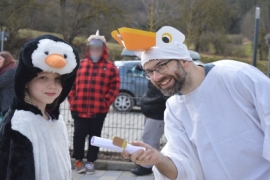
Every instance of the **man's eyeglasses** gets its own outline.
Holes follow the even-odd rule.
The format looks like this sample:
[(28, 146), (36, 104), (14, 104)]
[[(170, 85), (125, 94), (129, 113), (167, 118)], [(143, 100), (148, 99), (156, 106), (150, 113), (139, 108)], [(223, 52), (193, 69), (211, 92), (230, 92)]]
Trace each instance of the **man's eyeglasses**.
[(149, 80), (151, 79), (151, 75), (152, 77), (154, 72), (155, 71), (161, 74), (165, 73), (168, 69), (167, 64), (172, 61), (174, 60), (172, 59), (164, 63), (158, 65), (155, 69), (146, 71), (144, 74), (144, 77), (148, 79)]

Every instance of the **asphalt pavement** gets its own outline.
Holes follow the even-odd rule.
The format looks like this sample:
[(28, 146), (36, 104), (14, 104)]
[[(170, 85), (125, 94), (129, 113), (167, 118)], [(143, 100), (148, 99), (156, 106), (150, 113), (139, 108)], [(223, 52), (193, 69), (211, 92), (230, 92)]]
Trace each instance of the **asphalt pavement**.
[(96, 170), (96, 173), (92, 175), (80, 174), (76, 173), (73, 169), (73, 180), (154, 180), (154, 178), (153, 174), (148, 175), (144, 176), (138, 176), (134, 175), (131, 173), (127, 171), (110, 171), (100, 170)]

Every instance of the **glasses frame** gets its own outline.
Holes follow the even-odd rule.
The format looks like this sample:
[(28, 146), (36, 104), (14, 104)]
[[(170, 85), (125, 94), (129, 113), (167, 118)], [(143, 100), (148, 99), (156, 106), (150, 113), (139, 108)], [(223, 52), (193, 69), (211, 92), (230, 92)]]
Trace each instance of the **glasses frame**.
[[(161, 74), (165, 73), (168, 69), (168, 68), (167, 64), (175, 59), (170, 59), (170, 60), (164, 63), (158, 65), (155, 69), (151, 70), (150, 71), (151, 73), (155, 73), (153, 72), (155, 71)], [(150, 80), (152, 75), (154, 74), (150, 75), (148, 70), (148, 72), (147, 73), (146, 71), (143, 75), (146, 79)], [(166, 66), (167, 69), (163, 72), (161, 73), (159, 69), (161, 69), (159, 68), (163, 66)]]

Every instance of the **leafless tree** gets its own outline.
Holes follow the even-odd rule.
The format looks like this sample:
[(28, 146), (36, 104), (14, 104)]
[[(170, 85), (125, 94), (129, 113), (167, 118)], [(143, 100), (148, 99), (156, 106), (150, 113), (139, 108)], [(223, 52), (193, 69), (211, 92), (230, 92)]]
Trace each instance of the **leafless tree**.
[(70, 43), (72, 43), (74, 38), (78, 35), (83, 31), (83, 29), (87, 28), (89, 24), (98, 19), (105, 16), (107, 20), (108, 21), (113, 22), (123, 14), (123, 10), (117, 6), (117, 0), (112, 2), (113, 1), (105, 0), (90, 0), (92, 1), (86, 0), (59, 0), (59, 4), (61, 9), (61, 13), (60, 17), (61, 23), (61, 31), (64, 39)]

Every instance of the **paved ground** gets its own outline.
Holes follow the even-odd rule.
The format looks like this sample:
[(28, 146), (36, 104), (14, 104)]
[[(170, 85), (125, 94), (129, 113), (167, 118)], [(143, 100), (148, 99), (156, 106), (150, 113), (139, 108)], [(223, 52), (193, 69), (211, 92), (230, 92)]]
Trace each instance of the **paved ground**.
[(94, 175), (78, 174), (74, 171), (73, 172), (73, 180), (154, 180), (154, 178), (153, 174), (145, 176), (136, 176), (131, 173), (127, 171), (109, 171), (97, 170), (95, 174)]

